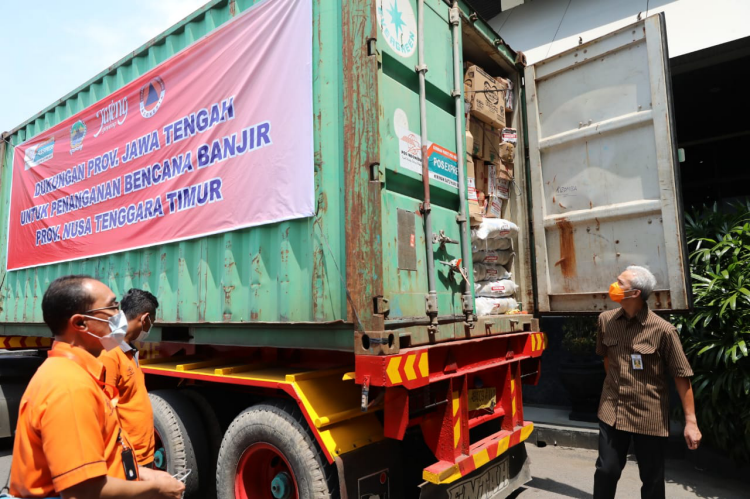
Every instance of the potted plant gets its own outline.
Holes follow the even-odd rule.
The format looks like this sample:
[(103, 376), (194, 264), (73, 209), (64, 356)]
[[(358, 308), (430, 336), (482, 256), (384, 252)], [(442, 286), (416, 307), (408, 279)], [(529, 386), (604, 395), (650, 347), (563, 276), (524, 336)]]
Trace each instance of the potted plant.
[(563, 348), (567, 353), (567, 358), (561, 365), (559, 370), (562, 384), (568, 392), (571, 400), (572, 410), (569, 416), (570, 420), (597, 422), (597, 411), (605, 377), (605, 373), (602, 359), (596, 355), (596, 332), (597, 318), (589, 316), (575, 316), (567, 318), (563, 326)]

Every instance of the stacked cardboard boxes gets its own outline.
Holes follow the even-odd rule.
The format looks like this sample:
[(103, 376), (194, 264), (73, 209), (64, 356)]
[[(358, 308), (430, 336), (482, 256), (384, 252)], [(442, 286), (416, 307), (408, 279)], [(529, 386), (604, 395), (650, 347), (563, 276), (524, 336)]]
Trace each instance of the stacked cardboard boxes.
[(513, 106), (512, 84), (510, 80), (489, 75), (485, 70), (474, 64), (467, 63), (464, 84), (466, 108), (469, 112), (466, 119), (467, 159), (470, 223), (475, 228), (472, 232), (475, 289), (478, 315), (503, 314), (517, 309), (518, 305), (515, 300), (516, 286), (511, 273), (514, 255), (511, 238), (517, 233), (517, 226), (503, 219), (504, 209), (509, 198), (513, 178), (515, 154), (515, 130), (507, 127), (506, 114)]
[(503, 139), (514, 129), (506, 128), (506, 112), (513, 99), (507, 99), (513, 87), (510, 81), (500, 77), (493, 77), (477, 65), (467, 63), (464, 88), (466, 101), (466, 107), (469, 111), (466, 122), (467, 152), (467, 166), (469, 190), (469, 206), (472, 226), (480, 225), (484, 217), (495, 218), (502, 218), (505, 204), (509, 198), (511, 184), (513, 180), (513, 165), (516, 148)]

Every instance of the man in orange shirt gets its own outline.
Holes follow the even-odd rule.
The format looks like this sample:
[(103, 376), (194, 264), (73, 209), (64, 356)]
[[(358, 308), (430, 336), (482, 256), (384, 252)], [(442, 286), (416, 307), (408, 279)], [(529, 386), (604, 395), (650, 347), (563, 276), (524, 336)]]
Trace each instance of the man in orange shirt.
[(104, 366), (96, 359), (103, 349), (118, 346), (124, 317), (113, 293), (105, 284), (86, 276), (64, 276), (53, 281), (45, 293), (42, 302), (43, 318), (55, 336), (55, 341), (47, 359), (32, 378), (21, 400), (13, 452), (9, 493), (19, 498), (43, 498), (59, 496), (65, 499), (131, 498), (180, 499), (185, 485), (165, 473), (136, 466), (127, 436), (120, 426), (115, 409), (117, 392), (104, 384)]
[(150, 292), (138, 289), (131, 289), (122, 297), (121, 308), (128, 322), (127, 333), (123, 342), (116, 348), (101, 353), (100, 358), (106, 369), (106, 383), (116, 386), (120, 395), (117, 407), (120, 422), (132, 443), (137, 464), (151, 468), (154, 460), (154, 435), (153, 412), (145, 384), (145, 377), (139, 365), (138, 350), (132, 345), (132, 341), (143, 341), (151, 330), (158, 305), (156, 297)]

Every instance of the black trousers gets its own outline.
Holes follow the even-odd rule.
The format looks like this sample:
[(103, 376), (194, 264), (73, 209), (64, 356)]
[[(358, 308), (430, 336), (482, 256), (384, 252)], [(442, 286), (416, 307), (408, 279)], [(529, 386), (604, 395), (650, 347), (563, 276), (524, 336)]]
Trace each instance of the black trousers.
[(614, 499), (618, 481), (626, 462), (628, 447), (633, 440), (640, 478), (642, 482), (641, 495), (642, 499), (665, 499), (665, 455), (668, 438), (651, 436), (628, 432), (619, 430), (600, 421), (599, 448), (599, 455), (597, 460), (594, 484), (594, 499)]

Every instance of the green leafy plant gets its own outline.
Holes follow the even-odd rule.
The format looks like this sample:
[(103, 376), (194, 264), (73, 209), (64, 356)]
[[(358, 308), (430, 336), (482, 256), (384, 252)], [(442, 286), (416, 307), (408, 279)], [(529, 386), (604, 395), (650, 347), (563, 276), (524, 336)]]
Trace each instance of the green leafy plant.
[(692, 315), (673, 318), (682, 338), (683, 346), (695, 372), (693, 381), (699, 425), (706, 439), (735, 459), (750, 462), (750, 358), (748, 354), (750, 339), (750, 203), (739, 203), (722, 210), (716, 205), (704, 208), (686, 216), (686, 232), (690, 254), (690, 263), (695, 309)]
[(595, 354), (596, 344), (596, 317), (584, 316), (572, 316), (566, 318), (562, 328), (563, 334), (563, 348), (575, 356), (591, 356)]

